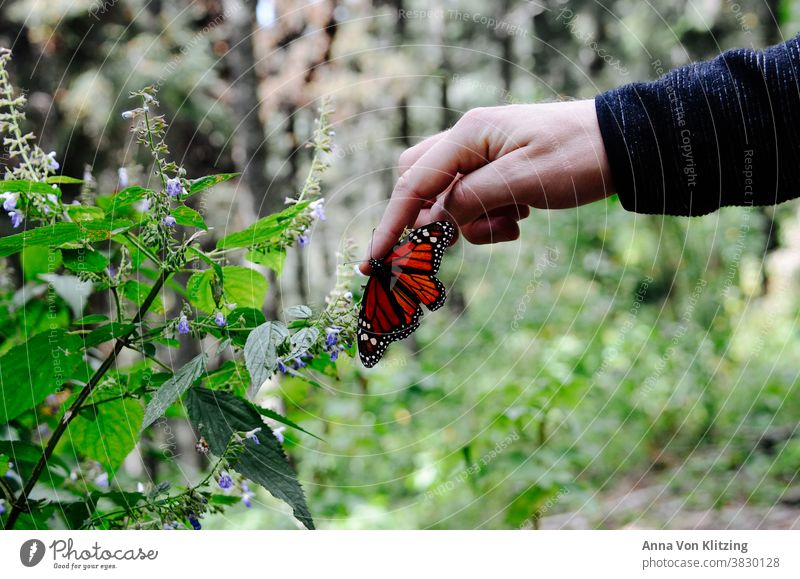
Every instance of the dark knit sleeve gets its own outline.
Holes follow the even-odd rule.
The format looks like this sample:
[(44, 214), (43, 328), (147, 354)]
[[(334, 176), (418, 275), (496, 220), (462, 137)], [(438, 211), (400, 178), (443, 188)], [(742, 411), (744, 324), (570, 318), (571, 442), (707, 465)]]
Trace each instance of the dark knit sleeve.
[(728, 205), (771, 205), (800, 196), (800, 40), (800, 36), (762, 51), (739, 49), (726, 52), (713, 60), (675, 69), (654, 82), (629, 84), (599, 95), (594, 102), (617, 193), (624, 208), (639, 213), (681, 215), (702, 215)]

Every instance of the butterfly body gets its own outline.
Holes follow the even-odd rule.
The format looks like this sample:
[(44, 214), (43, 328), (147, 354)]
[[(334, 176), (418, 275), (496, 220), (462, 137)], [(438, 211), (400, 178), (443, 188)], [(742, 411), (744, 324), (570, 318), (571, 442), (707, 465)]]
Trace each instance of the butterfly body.
[(358, 347), (361, 360), (366, 367), (372, 367), (379, 361), (390, 343), (407, 337), (418, 328), (423, 304), (431, 311), (438, 309), (444, 304), (446, 297), (445, 288), (435, 276), (438, 271), (444, 251), (449, 245), (455, 234), (455, 227), (446, 221), (439, 221), (411, 231), (405, 238), (400, 241), (381, 259), (372, 258), (369, 262), (372, 273), (364, 291), (358, 323)]

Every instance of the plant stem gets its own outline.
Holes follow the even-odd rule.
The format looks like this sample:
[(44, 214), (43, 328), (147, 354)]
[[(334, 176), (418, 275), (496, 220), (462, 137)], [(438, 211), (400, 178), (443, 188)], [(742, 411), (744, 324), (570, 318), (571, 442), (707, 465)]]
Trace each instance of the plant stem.
[(125, 232), (124, 237), (128, 240), (147, 257), (152, 261), (158, 266), (161, 267), (163, 263), (151, 252), (146, 247), (142, 245), (138, 238), (133, 234), (129, 232)]
[(118, 338), (112, 351), (92, 376), (89, 381), (63, 416), (49, 440), (39, 460), (32, 471), (31, 475), (20, 494), (14, 502), (5, 526), (6, 530), (13, 529), (20, 515), (24, 509), (28, 509), (28, 499), (46, 466), (48, 461), (71, 421), (77, 416), (86, 401), (94, 391), (101, 380), (114, 363), (118, 355), (125, 345), (127, 339), (135, 330), (152, 304), (171, 272), (163, 269), (161, 274), (146, 297), (133, 321), (133, 328), (126, 334)]

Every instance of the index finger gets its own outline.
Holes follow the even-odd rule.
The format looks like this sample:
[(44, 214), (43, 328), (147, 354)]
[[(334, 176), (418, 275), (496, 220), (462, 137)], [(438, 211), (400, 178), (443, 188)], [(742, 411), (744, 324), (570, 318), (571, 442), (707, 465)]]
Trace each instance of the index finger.
[(468, 173), (489, 162), (486, 153), (486, 143), (476, 143), (472, 135), (459, 130), (457, 125), (453, 130), (449, 131), (402, 174), (396, 184), (382, 219), (374, 235), (371, 257), (379, 258), (387, 253), (403, 233), (404, 229), (412, 225), (425, 202), (434, 198), (449, 186), (458, 173)]

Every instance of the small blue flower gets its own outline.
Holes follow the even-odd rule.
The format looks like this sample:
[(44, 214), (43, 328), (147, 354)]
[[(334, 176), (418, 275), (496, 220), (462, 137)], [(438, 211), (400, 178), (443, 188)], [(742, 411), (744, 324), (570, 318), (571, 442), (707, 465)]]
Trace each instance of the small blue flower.
[(164, 523), (163, 525), (163, 529), (166, 530), (173, 530), (177, 528), (177, 522), (174, 522), (170, 523)]
[(15, 208), (16, 209), (18, 197), (18, 193), (5, 192), (7, 193), (2, 194), (3, 202), (3, 209), (8, 212), (12, 212)]
[(168, 227), (174, 227), (176, 224), (176, 220), (173, 216), (169, 215), (168, 215), (162, 219), (162, 224)]
[(301, 246), (299, 247), (303, 247), (307, 246), (310, 241), (309, 237), (305, 234), (301, 234), (297, 239), (298, 243)]
[(305, 362), (299, 358), (294, 358), (292, 364), (292, 368), (296, 370), (297, 370), (306, 366)]
[(324, 199), (320, 199), (310, 204), (310, 206), (312, 209), (312, 218), (323, 221), (326, 220), (326, 216), (324, 206)]
[(284, 434), (283, 434), (286, 428), (282, 426), (274, 429), (273, 428), (273, 433), (277, 440), (282, 444), (283, 444), (285, 439)]
[(251, 430), (247, 432), (246, 433), (246, 438), (250, 440), (256, 444), (260, 444), (260, 441), (257, 435), (257, 433), (261, 431), (261, 427), (257, 427), (257, 428)]
[(167, 194), (171, 197), (177, 197), (186, 191), (185, 190), (182, 185), (181, 181), (178, 177), (167, 179)]
[(288, 373), (288, 369), (283, 362), (279, 361), (277, 363), (277, 367), (280, 372), (284, 374)]
[(108, 473), (104, 472), (94, 478), (94, 482), (98, 487), (105, 488), (109, 488), (109, 478)]
[(136, 209), (140, 212), (143, 213), (147, 212), (150, 208), (151, 203), (149, 198), (144, 198), (136, 205)]
[(13, 227), (18, 228), (21, 224), (23, 220), (23, 217), (21, 213), (17, 211), (13, 211), (9, 213), (9, 215)]
[(198, 531), (202, 529), (202, 527), (197, 517), (192, 513), (188, 514), (188, 519), (193, 529)]
[(130, 110), (121, 113), (122, 118), (125, 119), (132, 119), (134, 116), (134, 111)]
[(126, 168), (121, 166), (118, 170), (118, 187), (121, 189), (128, 187), (129, 181), (129, 176)]
[(215, 322), (217, 326), (221, 328), (226, 326), (227, 324), (226, 319), (223, 313), (218, 311), (215, 317)]
[(336, 345), (338, 341), (338, 334), (341, 332), (342, 328), (334, 326), (326, 328), (326, 340), (325, 344), (328, 349)]
[(246, 481), (242, 481), (241, 485), (242, 493), (241, 497), (243, 502), (247, 508), (251, 508), (252, 504), (251, 499), (256, 495), (250, 489), (248, 484)]
[(52, 151), (47, 155), (48, 161), (48, 165), (50, 170), (56, 172), (60, 167), (60, 165), (55, 158), (56, 152)]
[(220, 475), (218, 483), (220, 488), (226, 490), (230, 489), (233, 485), (233, 481), (231, 476), (224, 470)]
[(339, 350), (334, 350), (330, 352), (330, 358), (331, 362), (335, 362), (338, 358), (339, 354)]
[(186, 315), (182, 315), (179, 319), (177, 327), (179, 334), (188, 334), (190, 331), (190, 326)]
[(0, 499), (0, 514), (1, 514), (5, 513), (6, 509), (5, 508), (5, 501), (4, 499)]

